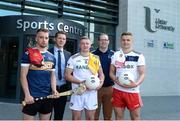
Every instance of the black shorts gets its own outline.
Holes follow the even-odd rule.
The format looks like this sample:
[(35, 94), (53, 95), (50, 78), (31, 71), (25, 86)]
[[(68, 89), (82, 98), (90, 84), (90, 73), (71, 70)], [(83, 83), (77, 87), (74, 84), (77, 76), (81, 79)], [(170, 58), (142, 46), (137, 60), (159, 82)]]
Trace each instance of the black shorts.
[(52, 112), (53, 106), (53, 100), (51, 99), (43, 99), (45, 100), (41, 100), (34, 102), (36, 103), (31, 104), (27, 104), (27, 105), (23, 107), (22, 111), (23, 113), (28, 115), (35, 116), (37, 113), (38, 112), (42, 114), (47, 114), (51, 112)]

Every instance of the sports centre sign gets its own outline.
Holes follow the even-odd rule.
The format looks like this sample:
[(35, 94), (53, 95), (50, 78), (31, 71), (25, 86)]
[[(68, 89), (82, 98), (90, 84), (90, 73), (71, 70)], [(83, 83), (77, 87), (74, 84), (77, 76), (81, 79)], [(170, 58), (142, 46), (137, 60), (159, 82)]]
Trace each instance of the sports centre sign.
[(23, 33), (24, 34), (35, 34), (36, 30), (40, 28), (45, 28), (49, 30), (50, 32), (50, 36), (54, 36), (54, 34), (58, 31), (65, 31), (68, 35), (69, 38), (76, 38), (84, 35), (85, 31), (85, 27), (82, 25), (78, 23), (71, 21), (59, 18), (60, 19), (55, 18), (51, 18), (42, 16), (35, 16), (22, 15), (18, 16), (8, 16), (2, 17), (0, 18), (0, 22), (1, 30), (4, 30), (0, 32), (0, 34), (14, 33), (19, 34)]

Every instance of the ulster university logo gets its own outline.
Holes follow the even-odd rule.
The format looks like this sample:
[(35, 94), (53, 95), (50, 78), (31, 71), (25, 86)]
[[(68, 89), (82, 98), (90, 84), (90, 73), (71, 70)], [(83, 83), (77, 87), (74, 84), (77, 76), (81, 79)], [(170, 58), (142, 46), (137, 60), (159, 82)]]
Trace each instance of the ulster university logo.
[(145, 9), (145, 27), (147, 31), (148, 29), (148, 31), (153, 33), (157, 31), (155, 29), (154, 31), (151, 27), (151, 11), (149, 7), (144, 7)]
[(173, 32), (175, 31), (175, 27), (168, 24), (168, 21), (164, 19), (157, 17), (153, 17), (156, 16), (161, 16), (160, 11), (160, 9), (154, 8), (155, 9), (150, 9), (150, 8), (145, 6), (144, 9), (145, 7), (145, 29), (150, 32), (153, 33), (158, 31), (156, 30), (161, 30)]

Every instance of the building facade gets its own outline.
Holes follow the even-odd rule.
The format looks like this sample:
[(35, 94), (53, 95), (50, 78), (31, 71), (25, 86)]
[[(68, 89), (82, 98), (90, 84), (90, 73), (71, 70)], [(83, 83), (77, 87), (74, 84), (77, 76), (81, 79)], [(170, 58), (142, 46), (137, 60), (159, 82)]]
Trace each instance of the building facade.
[(161, 0), (119, 0), (119, 23), (116, 30), (116, 48), (118, 48), (119, 42), (119, 38), (120, 34), (124, 31), (128, 31), (133, 33), (134, 37), (134, 47), (136, 51), (143, 53), (146, 59), (146, 77), (141, 87), (141, 91), (142, 95), (147, 96), (166, 96), (170, 95), (171, 96), (180, 95), (180, 48), (179, 50), (180, 44), (179, 40), (180, 36), (180, 8), (179, 10), (180, 0), (165, 0), (167, 1)]

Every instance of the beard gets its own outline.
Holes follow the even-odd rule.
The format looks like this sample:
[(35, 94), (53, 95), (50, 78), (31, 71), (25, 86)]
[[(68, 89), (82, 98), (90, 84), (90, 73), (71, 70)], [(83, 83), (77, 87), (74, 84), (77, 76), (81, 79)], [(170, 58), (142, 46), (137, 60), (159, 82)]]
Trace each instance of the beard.
[(48, 44), (39, 44), (39, 47), (44, 48), (48, 47)]

